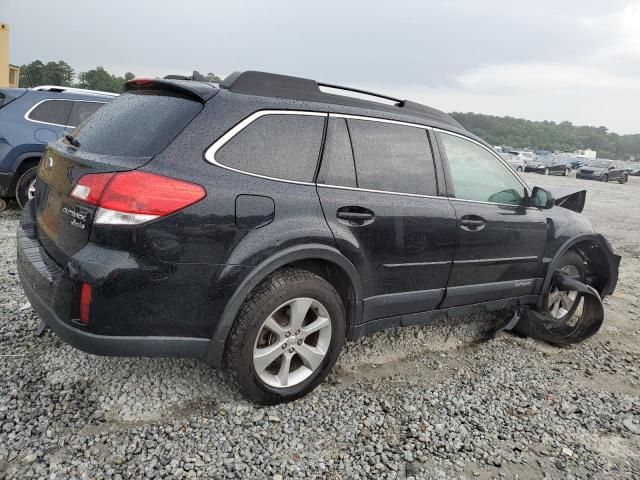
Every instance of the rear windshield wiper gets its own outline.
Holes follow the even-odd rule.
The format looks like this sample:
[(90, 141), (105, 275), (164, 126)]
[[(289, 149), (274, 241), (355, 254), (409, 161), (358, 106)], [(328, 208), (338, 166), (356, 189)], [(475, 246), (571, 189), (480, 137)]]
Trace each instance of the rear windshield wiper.
[(77, 148), (80, 146), (80, 142), (76, 139), (74, 137), (72, 134), (65, 134), (64, 137), (71, 145)]

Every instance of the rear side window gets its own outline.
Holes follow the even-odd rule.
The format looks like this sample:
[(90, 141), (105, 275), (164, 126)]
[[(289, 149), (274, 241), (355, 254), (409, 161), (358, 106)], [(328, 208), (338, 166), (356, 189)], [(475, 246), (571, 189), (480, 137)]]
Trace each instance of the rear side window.
[(328, 124), (323, 154), (322, 163), (318, 177), (318, 183), (340, 186), (353, 187), (357, 187), (355, 168), (349, 135), (345, 119), (341, 118), (330, 118)]
[(162, 151), (175, 137), (202, 109), (202, 104), (185, 97), (167, 92), (137, 90), (119, 96), (98, 110), (89, 121), (76, 130), (75, 137), (80, 143), (80, 150), (97, 154), (131, 157), (152, 156)]
[(75, 101), (68, 121), (68, 125), (74, 127), (79, 125), (90, 117), (94, 113), (106, 103), (101, 102), (81, 101)]
[(309, 182), (313, 181), (318, 160), (326, 115), (270, 114), (261, 117), (251, 123), (220, 148), (215, 155), (216, 161), (223, 165), (246, 172), (282, 179)]
[(28, 114), (27, 118), (34, 121), (47, 123), (62, 126), (66, 126), (73, 106), (73, 101), (67, 100), (46, 100), (36, 105)]
[(348, 119), (348, 123), (356, 166), (358, 187), (368, 189), (427, 195), (437, 195), (434, 163), (426, 130), (421, 128), (373, 121)]

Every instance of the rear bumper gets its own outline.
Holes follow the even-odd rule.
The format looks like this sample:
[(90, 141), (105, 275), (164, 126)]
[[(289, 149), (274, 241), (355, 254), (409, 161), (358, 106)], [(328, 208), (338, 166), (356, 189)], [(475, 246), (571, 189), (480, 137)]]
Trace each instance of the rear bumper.
[(29, 301), (42, 320), (65, 342), (78, 349), (92, 354), (110, 356), (169, 357), (203, 358), (211, 340), (205, 338), (150, 336), (116, 336), (95, 334), (84, 330), (85, 326), (74, 320), (74, 301), (77, 297), (77, 286), (67, 275), (67, 271), (59, 266), (50, 258), (37, 239), (35, 222), (33, 218), (32, 205), (28, 204), (23, 211), (17, 235), (17, 260), (18, 272), (22, 286)]

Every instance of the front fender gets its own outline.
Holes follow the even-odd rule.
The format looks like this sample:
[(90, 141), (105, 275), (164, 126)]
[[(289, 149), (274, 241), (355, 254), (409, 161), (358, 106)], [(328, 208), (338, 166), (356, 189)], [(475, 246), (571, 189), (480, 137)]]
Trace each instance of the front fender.
[(544, 297), (548, 291), (554, 274), (563, 255), (570, 250), (575, 250), (584, 257), (588, 267), (596, 271), (600, 280), (594, 287), (602, 298), (613, 293), (617, 284), (619, 268), (621, 257), (615, 254), (607, 239), (601, 234), (592, 233), (588, 234), (578, 234), (565, 241), (559, 249), (557, 249), (546, 270), (537, 305), (538, 310), (543, 308)]

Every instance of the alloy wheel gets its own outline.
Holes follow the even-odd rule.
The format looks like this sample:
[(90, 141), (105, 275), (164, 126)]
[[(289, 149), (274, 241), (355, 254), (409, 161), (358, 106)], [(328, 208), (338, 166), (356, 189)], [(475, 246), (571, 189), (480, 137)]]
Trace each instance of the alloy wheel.
[[(554, 285), (548, 295), (548, 312), (553, 318), (560, 319), (566, 316), (573, 308), (576, 302), (579, 301), (579, 295), (578, 291), (574, 290), (565, 291), (560, 289)], [(569, 276), (576, 278), (580, 278), (580, 273), (574, 265), (567, 265), (561, 269), (561, 272)]]
[(36, 182), (35, 179), (29, 184), (27, 191), (27, 196), (28, 200), (33, 200), (31, 199), (35, 198), (35, 190), (36, 192), (35, 185)]
[(327, 310), (320, 302), (312, 298), (300, 297), (288, 301), (273, 311), (263, 323), (259, 330), (253, 350), (253, 364), (258, 377), (267, 385), (277, 388), (291, 387), (304, 381), (318, 369), (327, 355), (331, 342), (331, 320)]

